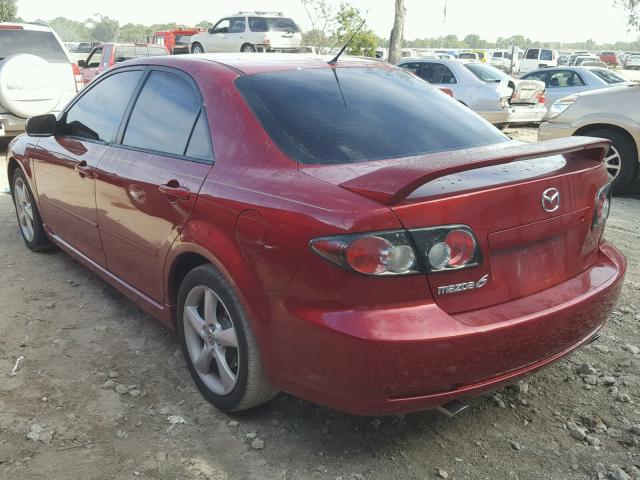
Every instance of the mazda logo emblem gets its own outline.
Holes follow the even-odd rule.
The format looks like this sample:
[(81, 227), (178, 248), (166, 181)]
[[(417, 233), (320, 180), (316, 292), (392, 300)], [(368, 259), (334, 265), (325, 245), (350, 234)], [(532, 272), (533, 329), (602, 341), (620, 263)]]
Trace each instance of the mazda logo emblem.
[(557, 188), (549, 188), (543, 192), (542, 197), (542, 206), (545, 211), (550, 213), (558, 210), (560, 206), (560, 193)]

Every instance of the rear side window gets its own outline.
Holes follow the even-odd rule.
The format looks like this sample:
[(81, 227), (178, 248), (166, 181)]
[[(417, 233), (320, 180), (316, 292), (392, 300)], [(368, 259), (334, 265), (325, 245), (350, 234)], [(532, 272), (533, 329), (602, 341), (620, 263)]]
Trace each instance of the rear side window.
[(64, 51), (62, 46), (51, 32), (44, 31), (22, 30), (0, 30), (0, 58), (4, 59), (9, 56), (14, 54), (25, 53), (38, 56), (51, 63), (70, 63)]
[(61, 123), (61, 134), (97, 141), (101, 141), (109, 143), (114, 141), (123, 116), (136, 86), (140, 79), (141, 71), (127, 71), (112, 75), (101, 80), (93, 86), (69, 109)]
[(206, 118), (205, 112), (201, 111), (190, 138), (186, 152), (186, 156), (202, 160), (212, 161), (213, 157), (211, 144), (210, 133)]
[(267, 32), (268, 30), (266, 19), (262, 17), (249, 17), (249, 27), (250, 31), (255, 32)]
[(237, 87), (270, 136), (287, 155), (301, 163), (312, 164), (335, 164), (411, 156), (498, 143), (508, 140), (503, 134), (464, 106), (409, 73), (396, 69), (374, 68), (318, 68), (265, 73), (241, 76), (236, 81)]
[(178, 74), (162, 71), (153, 71), (147, 79), (132, 111), (123, 140), (123, 145), (175, 155), (184, 155), (195, 123), (201, 109), (202, 104), (195, 90), (187, 80)]
[(132, 46), (126, 46), (122, 47), (115, 47), (115, 63), (119, 63), (136, 58), (137, 58), (136, 47)]
[(418, 76), (419, 76), (428, 82), (434, 84), (449, 84), (456, 83), (455, 77), (449, 68), (443, 64), (435, 63), (423, 63), (421, 68), (418, 72)]
[(525, 54), (526, 59), (532, 59), (537, 60), (539, 56), (539, 49), (528, 49), (526, 52), (526, 56)]
[(553, 54), (552, 50), (543, 49), (541, 52), (540, 59), (540, 60), (549, 61), (553, 60)]
[(569, 87), (584, 86), (585, 84), (581, 77), (577, 73), (573, 71), (558, 71), (550, 74), (547, 86), (553, 88), (562, 88)]

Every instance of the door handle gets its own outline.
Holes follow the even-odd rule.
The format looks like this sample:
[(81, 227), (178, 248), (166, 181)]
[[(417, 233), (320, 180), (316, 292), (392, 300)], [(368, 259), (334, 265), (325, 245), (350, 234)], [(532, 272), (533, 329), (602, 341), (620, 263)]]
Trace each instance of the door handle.
[(191, 193), (188, 188), (177, 185), (165, 184), (159, 186), (159, 191), (163, 194), (169, 197), (174, 197), (180, 200), (188, 200)]
[(94, 172), (93, 168), (88, 166), (86, 160), (85, 162), (84, 160), (80, 162), (75, 164), (74, 168), (78, 173), (80, 177), (85, 178), (93, 178), (94, 174)]

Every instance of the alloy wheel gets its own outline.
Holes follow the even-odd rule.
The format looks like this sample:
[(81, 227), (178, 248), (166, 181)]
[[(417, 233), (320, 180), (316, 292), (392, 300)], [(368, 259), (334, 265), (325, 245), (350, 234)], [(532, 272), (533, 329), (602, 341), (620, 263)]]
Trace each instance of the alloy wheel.
[(612, 181), (616, 179), (620, 173), (622, 166), (622, 160), (620, 155), (617, 149), (612, 145), (608, 154), (605, 158), (605, 165), (609, 176), (609, 180)]
[(16, 178), (14, 185), (14, 199), (16, 207), (20, 228), (27, 242), (32, 242), (35, 234), (35, 226), (33, 208), (32, 203), (28, 189), (22, 178)]
[(183, 321), (186, 344), (189, 356), (198, 375), (207, 388), (217, 395), (228, 395), (236, 385), (239, 371), (239, 360), (238, 341), (235, 327), (228, 309), (222, 300), (211, 288), (201, 285), (191, 289), (187, 295), (183, 312)]

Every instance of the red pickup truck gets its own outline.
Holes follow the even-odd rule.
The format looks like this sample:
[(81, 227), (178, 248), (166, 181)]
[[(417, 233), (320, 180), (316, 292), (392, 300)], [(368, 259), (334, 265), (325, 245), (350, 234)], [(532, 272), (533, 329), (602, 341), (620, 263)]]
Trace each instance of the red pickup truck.
[(134, 58), (156, 56), (168, 55), (169, 51), (164, 47), (160, 45), (154, 45), (127, 43), (104, 43), (95, 47), (91, 52), (85, 61), (79, 59), (78, 64), (82, 71), (83, 81), (85, 85), (89, 83), (98, 75), (112, 66)]
[(204, 31), (199, 28), (180, 28), (178, 29), (174, 29), (154, 32), (152, 43), (157, 45), (161, 45), (167, 48), (171, 55), (180, 54), (188, 54), (191, 36)]

